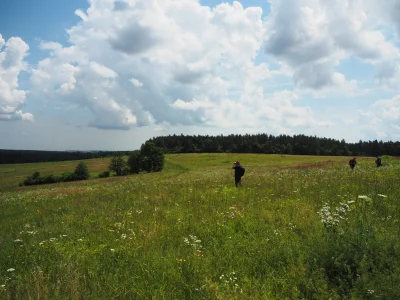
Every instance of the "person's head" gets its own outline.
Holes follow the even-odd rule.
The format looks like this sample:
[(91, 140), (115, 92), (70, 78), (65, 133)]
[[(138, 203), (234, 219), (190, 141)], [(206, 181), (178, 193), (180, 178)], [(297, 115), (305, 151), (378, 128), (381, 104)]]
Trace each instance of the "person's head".
[(237, 161), (233, 164), (236, 166), (240, 166), (240, 162), (238, 161)]

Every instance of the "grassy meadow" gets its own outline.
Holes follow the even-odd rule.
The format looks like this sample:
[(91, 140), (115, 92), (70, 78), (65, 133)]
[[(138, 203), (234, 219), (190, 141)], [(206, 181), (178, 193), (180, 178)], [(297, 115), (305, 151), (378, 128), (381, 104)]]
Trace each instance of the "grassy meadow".
[[(373, 158), (359, 158), (357, 168), (352, 172), (348, 166), (349, 157), (335, 157), (235, 154), (182, 154), (167, 156), (163, 172), (21, 188), (17, 185), (35, 171), (51, 174), (73, 171), (77, 162), (44, 163), (0, 166), (0, 299), (400, 299), (400, 159), (384, 159), (382, 168), (375, 167)], [(231, 165), (238, 159), (247, 169), (240, 188), (235, 188)], [(92, 177), (108, 167), (108, 159), (87, 160)]]

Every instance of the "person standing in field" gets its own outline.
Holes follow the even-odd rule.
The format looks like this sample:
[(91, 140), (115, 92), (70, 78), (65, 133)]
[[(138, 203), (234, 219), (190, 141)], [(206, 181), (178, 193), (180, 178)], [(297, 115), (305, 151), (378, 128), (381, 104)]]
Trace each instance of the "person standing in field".
[(239, 161), (236, 161), (233, 166), (232, 169), (236, 170), (235, 171), (234, 175), (235, 177), (235, 186), (237, 187), (241, 186), (241, 179), (245, 172), (245, 168), (242, 166), (241, 165)]
[(354, 158), (349, 161), (350, 168), (353, 170), (355, 167), (357, 163), (355, 156)]
[(377, 158), (375, 162), (377, 166), (377, 167), (381, 167), (382, 165), (381, 157), (377, 156)]

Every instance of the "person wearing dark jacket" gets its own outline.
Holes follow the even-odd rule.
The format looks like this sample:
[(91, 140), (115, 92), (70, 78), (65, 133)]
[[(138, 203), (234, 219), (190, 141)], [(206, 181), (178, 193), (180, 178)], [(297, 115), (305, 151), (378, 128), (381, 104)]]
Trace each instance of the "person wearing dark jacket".
[(377, 158), (375, 162), (377, 166), (377, 167), (381, 167), (382, 165), (381, 157), (377, 156)]
[(233, 166), (232, 169), (236, 170), (235, 171), (234, 175), (235, 177), (235, 186), (237, 187), (241, 186), (241, 177), (244, 175), (245, 169), (246, 168), (242, 167), (239, 161), (236, 161)]
[(355, 167), (357, 163), (355, 156), (354, 158), (349, 161), (350, 168), (353, 170)]

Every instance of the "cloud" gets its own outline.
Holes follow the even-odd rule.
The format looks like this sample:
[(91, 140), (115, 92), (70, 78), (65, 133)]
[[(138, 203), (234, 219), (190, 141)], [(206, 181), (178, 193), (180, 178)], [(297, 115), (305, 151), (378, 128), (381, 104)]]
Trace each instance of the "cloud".
[(99, 75), (104, 78), (115, 78), (118, 76), (116, 72), (109, 68), (103, 65), (96, 62), (90, 62), (90, 68)]
[[(93, 114), (93, 119), (88, 122), (90, 126), (113, 129), (164, 123), (188, 125), (203, 123), (205, 119), (203, 115), (204, 110), (186, 110), (184, 114), (177, 106), (180, 98), (185, 103), (195, 98), (202, 103), (213, 103), (218, 106), (227, 97), (234, 100), (239, 100), (239, 93), (253, 81), (262, 80), (270, 76), (267, 64), (256, 65), (254, 61), (261, 47), (263, 31), (262, 12), (260, 8), (244, 8), (239, 2), (218, 5), (212, 9), (195, 0), (175, 1), (141, 0), (133, 2), (120, 2), (94, 0), (86, 13), (78, 13), (84, 20), (68, 30), (71, 46), (62, 47), (52, 42), (42, 42), (40, 47), (51, 55), (38, 63), (37, 67), (32, 70), (32, 97), (49, 102), (71, 102), (79, 106), (88, 108)], [(249, 75), (249, 80), (243, 80), (244, 75)]]
[(88, 20), (87, 16), (82, 10), (78, 9), (75, 11), (75, 14), (80, 17), (83, 21), (87, 21)]
[(374, 139), (381, 138), (385, 138), (389, 140), (398, 140), (400, 137), (399, 127), (398, 125), (400, 122), (400, 95), (398, 95), (388, 99), (382, 99), (375, 102), (369, 107), (364, 110), (360, 110), (357, 122), (362, 125), (363, 131), (367, 137)]
[(317, 90), (332, 87), (340, 88), (347, 83), (345, 75), (334, 70), (341, 61), (351, 56), (355, 57), (370, 64), (374, 64), (399, 58), (399, 49), (385, 38), (382, 32), (377, 29), (378, 25), (369, 14), (373, 14), (372, 8), (361, 1), (346, 0), (342, 1), (336, 0), (332, 1), (314, 0), (297, 1), (285, 0), (280, 1), (270, 0), (271, 10), (266, 26), (267, 36), (265, 46), (265, 53), (275, 58), (282, 64), (293, 70), (293, 78), (296, 85)]
[(360, 82), (346, 77), (345, 72), (339, 69), (342, 62), (351, 56), (380, 70), (379, 77), (395, 86), (398, 69), (389, 67), (399, 58), (398, 50), (379, 28), (379, 14), (361, 1), (338, 1), (306, 0), (302, 1), (272, 0), (269, 15), (264, 18), (260, 7), (244, 7), (240, 2), (224, 3), (209, 7), (196, 0), (167, 1), (155, 0), (118, 1), (108, 0), (92, 0), (87, 11), (76, 11), (82, 20), (67, 30), (70, 45), (65, 46), (52, 42), (40, 42), (41, 49), (48, 52), (48, 57), (40, 61), (32, 71), (30, 96), (56, 105), (60, 102), (89, 110), (93, 116), (86, 122), (90, 126), (105, 129), (124, 129), (152, 125), (156, 128), (164, 128), (164, 124), (171, 126), (212, 126), (218, 128), (265, 130), (272, 133), (312, 132), (337, 125), (328, 118), (321, 120), (311, 107), (304, 104), (307, 98), (341, 94), (348, 95), (357, 92)]
[(143, 83), (137, 79), (133, 78), (131, 78), (130, 81), (134, 86), (139, 88), (142, 87), (143, 87)]
[(6, 42), (0, 33), (0, 120), (22, 120), (33, 121), (33, 115), (29, 113), (23, 113), (21, 109), (25, 106), (27, 92), (24, 90), (18, 89), (18, 77), (21, 72), (27, 70), (27, 65), (24, 60), (28, 53), (29, 47), (20, 37), (12, 37)]

